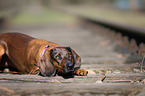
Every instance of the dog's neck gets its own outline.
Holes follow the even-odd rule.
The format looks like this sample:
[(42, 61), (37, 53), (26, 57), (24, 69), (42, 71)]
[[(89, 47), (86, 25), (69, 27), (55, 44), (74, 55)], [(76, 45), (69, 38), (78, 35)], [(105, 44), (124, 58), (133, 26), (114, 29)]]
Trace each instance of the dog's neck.
[(39, 55), (41, 59), (42, 55), (43, 57), (47, 49), (50, 50), (56, 47), (57, 47), (59, 46), (49, 45), (44, 45), (46, 46), (42, 46), (42, 49), (44, 50), (39, 50), (43, 52), (39, 52), (42, 54)]
[[(42, 59), (46, 52), (46, 50), (50, 50), (56, 47), (57, 47), (59, 46), (49, 45), (43, 45), (45, 46), (41, 46), (38, 52), (39, 53), (41, 54), (37, 55), (40, 57), (35, 58), (35, 61), (34, 66), (37, 67), (33, 69), (30, 73), (31, 74), (39, 74), (40, 73), (40, 69), (39, 71), (40, 67), (39, 63), (41, 59)], [(43, 49), (43, 50), (42, 51), (42, 49)]]

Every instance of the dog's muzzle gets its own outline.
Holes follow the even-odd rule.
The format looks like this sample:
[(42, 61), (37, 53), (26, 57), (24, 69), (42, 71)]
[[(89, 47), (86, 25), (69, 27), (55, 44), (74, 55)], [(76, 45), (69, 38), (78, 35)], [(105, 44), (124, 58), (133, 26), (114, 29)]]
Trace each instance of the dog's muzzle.
[(75, 71), (74, 70), (74, 65), (71, 61), (67, 60), (64, 67), (64, 72), (67, 73)]

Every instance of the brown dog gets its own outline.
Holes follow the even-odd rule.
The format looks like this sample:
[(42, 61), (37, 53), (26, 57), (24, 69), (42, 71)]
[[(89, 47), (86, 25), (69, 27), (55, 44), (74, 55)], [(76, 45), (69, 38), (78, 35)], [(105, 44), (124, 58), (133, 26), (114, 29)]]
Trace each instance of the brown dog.
[(4, 34), (0, 34), (0, 69), (2, 72), (5, 68), (9, 68), (10, 71), (16, 71), (21, 73), (22, 74), (39, 74), (39, 73), (44, 76), (55, 76), (56, 74), (61, 75), (78, 75), (85, 76), (87, 75), (87, 71), (83, 70), (85, 69), (80, 70), (81, 63), (81, 59), (79, 55), (73, 50), (69, 47), (62, 47), (54, 43), (43, 40), (37, 39), (24, 34), (18, 33), (2, 33)]

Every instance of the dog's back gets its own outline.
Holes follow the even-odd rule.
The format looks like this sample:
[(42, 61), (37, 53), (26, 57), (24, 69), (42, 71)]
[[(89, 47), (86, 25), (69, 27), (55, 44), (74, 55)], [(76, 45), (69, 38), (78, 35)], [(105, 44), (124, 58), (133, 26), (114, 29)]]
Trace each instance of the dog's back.
[[(11, 72), (12, 71), (17, 71), (23, 74), (36, 74), (40, 72), (41, 72), (42, 75), (47, 76), (54, 76), (58, 70), (60, 72), (57, 74), (64, 75), (69, 74), (73, 75), (75, 74), (85, 76), (87, 75), (87, 71), (83, 70), (85, 69), (80, 69), (81, 64), (80, 60), (80, 56), (74, 51), (69, 47), (62, 47), (55, 43), (47, 41), (48, 40), (37, 39), (24, 34), (18, 33), (2, 33), (4, 34), (0, 34), (0, 71), (2, 71), (6, 68), (9, 68)], [(58, 55), (62, 59), (56, 59)]]
[(27, 48), (29, 44), (30, 41), (34, 39), (36, 38), (34, 38), (24, 34), (18, 33), (2, 33), (4, 34), (0, 34), (0, 44), (2, 44), (4, 46), (5, 50), (5, 52), (8, 57), (11, 61), (11, 62), (20, 64), (25, 62), (27, 58), (26, 59), (27, 55), (26, 57), (27, 54), (26, 51), (27, 53)]
[(5, 66), (5, 62), (8, 63), (8, 66), (13, 67), (22, 73), (30, 73), (30, 71), (34, 68), (31, 68), (35, 66), (34, 65), (36, 58), (39, 59), (39, 54), (44, 51), (46, 45), (55, 46), (60, 46), (56, 44), (55, 43), (40, 39), (37, 39), (21, 33), (2, 33), (4, 34), (0, 34), (0, 62), (1, 60), (0, 65), (0, 69), (2, 64), (2, 66)]

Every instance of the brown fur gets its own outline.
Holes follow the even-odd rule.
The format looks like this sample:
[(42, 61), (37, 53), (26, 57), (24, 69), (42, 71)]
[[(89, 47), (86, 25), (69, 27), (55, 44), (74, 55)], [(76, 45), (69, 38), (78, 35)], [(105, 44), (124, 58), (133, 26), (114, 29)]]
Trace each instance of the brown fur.
[[(7, 67), (11, 70), (13, 71), (17, 71), (23, 74), (36, 74), (35, 72), (40, 69), (39, 67), (41, 67), (42, 71), (44, 71), (44, 73), (43, 75), (48, 76), (50, 76), (48, 75), (44, 75), (46, 74), (50, 74), (51, 77), (56, 70), (56, 69), (59, 70), (58, 65), (55, 61), (52, 60), (52, 62), (50, 60), (50, 53), (51, 49), (58, 47), (60, 47), (59, 45), (51, 42), (49, 42), (45, 40), (37, 39), (24, 34), (18, 33), (2, 33), (4, 34), (0, 34), (0, 70), (4, 70), (5, 67)], [(80, 74), (86, 75), (87, 73), (87, 72), (83, 70), (83, 71), (78, 71), (74, 70), (78, 73), (76, 74)], [(78, 69), (77, 70), (80, 68), (80, 64), (74, 64), (76, 65), (74, 66)], [(50, 46), (45, 50), (45, 54), (43, 54), (43, 52), (45, 48), (48, 44)], [(78, 55), (73, 51), (73, 53), (76, 57), (76, 59)], [(76, 60), (76, 63), (79, 61), (77, 60)], [(52, 63), (53, 62), (53, 64), (49, 64)], [(62, 67), (64, 66), (62, 65), (61, 65)], [(62, 70), (61, 67), (60, 70)], [(82, 73), (80, 72), (84, 72)]]

